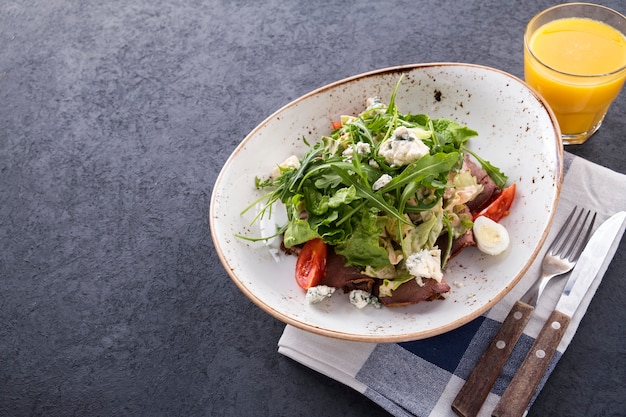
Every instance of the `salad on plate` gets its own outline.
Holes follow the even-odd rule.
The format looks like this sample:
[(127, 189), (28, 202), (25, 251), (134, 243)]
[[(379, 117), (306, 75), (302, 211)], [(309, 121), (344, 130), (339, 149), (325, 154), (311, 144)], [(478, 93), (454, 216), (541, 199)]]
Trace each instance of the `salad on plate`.
[[(259, 238), (241, 237), (252, 240), (282, 237), (281, 249), (297, 256), (295, 278), (310, 303), (315, 303), (333, 295), (338, 288), (349, 294), (350, 302), (360, 308), (370, 305), (395, 307), (444, 298), (450, 287), (443, 276), (447, 262), (466, 247), (475, 246), (484, 253), (495, 256), (507, 249), (510, 240), (507, 231), (498, 221), (507, 215), (515, 194), (515, 184), (507, 185), (508, 177), (498, 168), (482, 158), (466, 146), (477, 132), (450, 119), (430, 117), (424, 114), (401, 113), (394, 103), (399, 81), (387, 105), (376, 97), (368, 98), (364, 110), (356, 116), (342, 115), (332, 126), (332, 132), (311, 145), (303, 157), (292, 156), (281, 162), (267, 178), (256, 178), (256, 187), (269, 191), (261, 198), (262, 206), (254, 220), (270, 215), (275, 204), (284, 204), (288, 219), (273, 236)], [(245, 211), (257, 206), (258, 201), (248, 206)]]

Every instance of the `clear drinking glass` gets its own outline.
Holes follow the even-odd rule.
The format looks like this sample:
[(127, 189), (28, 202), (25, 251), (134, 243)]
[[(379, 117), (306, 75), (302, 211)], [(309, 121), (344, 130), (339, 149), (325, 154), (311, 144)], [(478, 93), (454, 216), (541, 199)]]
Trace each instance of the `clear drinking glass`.
[(532, 87), (548, 102), (559, 123), (564, 144), (579, 144), (584, 142), (598, 130), (611, 104), (619, 94), (626, 78), (626, 17), (614, 10), (603, 6), (586, 3), (567, 3), (548, 8), (531, 19), (527, 26), (524, 36), (524, 73), (526, 82)]

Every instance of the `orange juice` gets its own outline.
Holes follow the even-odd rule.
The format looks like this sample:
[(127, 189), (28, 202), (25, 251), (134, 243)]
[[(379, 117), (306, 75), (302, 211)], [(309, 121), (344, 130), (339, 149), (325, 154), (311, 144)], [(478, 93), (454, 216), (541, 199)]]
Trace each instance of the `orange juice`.
[(549, 104), (556, 116), (563, 134), (591, 134), (599, 127), (611, 103), (618, 95), (626, 77), (626, 35), (606, 23), (586, 18), (568, 17), (547, 22), (526, 37), (525, 57), (524, 62), (525, 79)]

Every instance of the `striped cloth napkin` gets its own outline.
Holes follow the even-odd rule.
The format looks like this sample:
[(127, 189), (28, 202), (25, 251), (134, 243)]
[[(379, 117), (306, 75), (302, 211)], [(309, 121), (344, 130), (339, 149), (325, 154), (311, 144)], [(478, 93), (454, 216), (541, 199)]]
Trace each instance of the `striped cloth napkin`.
[[(503, 300), (482, 316), (455, 330), (427, 339), (402, 343), (379, 344), (347, 341), (329, 338), (304, 331), (288, 325), (278, 343), (280, 353), (338, 381), (351, 387), (374, 401), (395, 416), (451, 416), (455, 416), (450, 405), (516, 300), (520, 298), (539, 275), (541, 260), (548, 244), (522, 280)], [(558, 207), (551, 233), (546, 242), (550, 242), (574, 206), (583, 202), (585, 207), (598, 212), (597, 226), (617, 211), (626, 210), (626, 176), (565, 152), (564, 179)], [(546, 289), (533, 315), (481, 410), (479, 416), (489, 416), (526, 355), (539, 331), (556, 304), (566, 280), (557, 280)], [(535, 392), (531, 405), (572, 339), (585, 312), (621, 240), (617, 239), (586, 297), (574, 316), (543, 379)]]

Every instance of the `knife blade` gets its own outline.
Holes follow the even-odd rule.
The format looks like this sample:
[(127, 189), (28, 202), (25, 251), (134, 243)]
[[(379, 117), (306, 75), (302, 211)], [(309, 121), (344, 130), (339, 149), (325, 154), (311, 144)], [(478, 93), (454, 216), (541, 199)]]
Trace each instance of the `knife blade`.
[(517, 372), (503, 394), (492, 414), (493, 417), (504, 417), (523, 416), (535, 390), (546, 370), (573, 316), (595, 279), (606, 258), (614, 253), (611, 249), (617, 237), (622, 235), (625, 227), (626, 212), (622, 211), (613, 215), (600, 226), (592, 236), (570, 276), (553, 312), (551, 313)]

